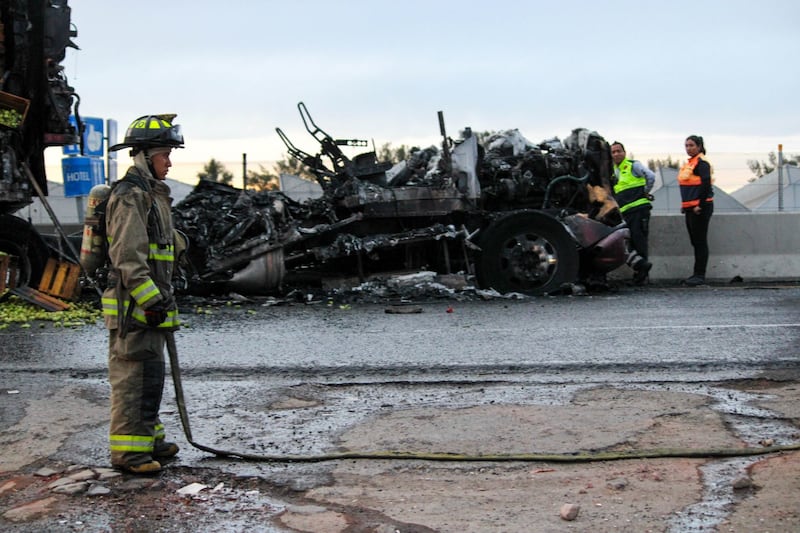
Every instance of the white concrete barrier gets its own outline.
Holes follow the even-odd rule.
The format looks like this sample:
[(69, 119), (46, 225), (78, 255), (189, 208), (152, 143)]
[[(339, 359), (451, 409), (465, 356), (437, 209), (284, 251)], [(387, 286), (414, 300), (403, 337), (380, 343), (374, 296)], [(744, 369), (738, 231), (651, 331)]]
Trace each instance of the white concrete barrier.
[[(800, 213), (713, 213), (708, 233), (710, 254), (706, 276), (708, 281), (729, 282), (737, 275), (745, 281), (800, 281)], [(649, 242), (650, 261), (654, 264), (649, 276), (652, 281), (667, 281), (684, 279), (692, 275), (694, 255), (682, 214), (652, 215)], [(626, 266), (614, 272), (614, 277), (628, 278), (632, 273)]]

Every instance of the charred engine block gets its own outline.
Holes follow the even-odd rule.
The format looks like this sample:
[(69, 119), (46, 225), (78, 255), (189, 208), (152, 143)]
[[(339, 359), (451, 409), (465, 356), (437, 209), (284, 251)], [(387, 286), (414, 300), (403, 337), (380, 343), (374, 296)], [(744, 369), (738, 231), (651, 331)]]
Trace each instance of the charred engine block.
[(608, 150), (607, 143), (598, 134), (578, 127), (564, 141), (554, 138), (534, 144), (527, 140), (515, 129), (491, 135), (485, 142), (485, 153), (481, 154), (478, 170), (483, 199), (488, 208), (519, 205), (536, 208), (563, 208), (573, 205), (576, 198), (584, 193), (583, 181), (591, 174), (600, 182), (609, 183), (611, 173), (610, 158), (604, 155)]
[[(519, 204), (541, 207), (554, 180), (566, 176), (577, 176), (581, 162), (580, 153), (566, 148), (557, 138), (537, 144), (532, 144), (519, 134), (518, 130), (511, 130), (506, 132), (492, 135), (486, 142), (486, 150), (480, 160), (478, 174), (484, 199), (490, 203)], [(557, 205), (559, 194), (552, 198)]]
[(536, 203), (542, 202), (551, 182), (558, 177), (575, 174), (578, 166), (573, 155), (564, 150), (552, 151), (533, 148), (519, 155), (488, 153), (479, 170), (479, 178), (483, 192), (505, 201), (530, 201)]

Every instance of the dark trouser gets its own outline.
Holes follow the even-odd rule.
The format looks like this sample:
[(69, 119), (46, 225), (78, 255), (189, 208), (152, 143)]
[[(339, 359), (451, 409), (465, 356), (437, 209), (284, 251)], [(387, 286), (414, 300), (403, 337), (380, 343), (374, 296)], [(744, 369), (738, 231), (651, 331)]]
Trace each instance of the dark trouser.
[(629, 228), (630, 234), (630, 246), (646, 261), (648, 258), (648, 247), (649, 225), (651, 210), (649, 205), (635, 207), (623, 213), (623, 217)]
[(110, 433), (111, 461), (113, 465), (135, 465), (150, 461), (156, 439), (163, 436), (163, 427), (159, 419), (159, 412), (165, 379), (164, 332), (147, 329), (131, 329), (124, 339), (120, 339), (116, 330), (109, 330), (109, 379), (111, 387), (111, 410)]
[(707, 265), (709, 257), (709, 250), (707, 237), (710, 219), (713, 213), (713, 203), (707, 202), (705, 206), (702, 206), (700, 214), (695, 214), (692, 209), (688, 209), (685, 213), (685, 220), (686, 226), (694, 252), (695, 259), (694, 264), (693, 275), (705, 277)]

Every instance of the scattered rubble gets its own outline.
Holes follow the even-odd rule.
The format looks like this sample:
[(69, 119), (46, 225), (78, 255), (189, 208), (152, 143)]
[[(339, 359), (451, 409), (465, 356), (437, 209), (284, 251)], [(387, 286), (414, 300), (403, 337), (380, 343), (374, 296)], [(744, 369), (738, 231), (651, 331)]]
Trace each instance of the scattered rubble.
[(615, 479), (608, 480), (606, 485), (610, 490), (620, 491), (624, 490), (628, 487), (629, 483), (628, 479), (622, 478), (613, 478)]
[[(72, 495), (87, 492), (91, 495), (95, 495), (106, 494), (110, 491), (100, 483), (120, 476), (121, 474), (113, 469), (105, 468), (90, 468), (77, 465), (73, 465), (63, 472), (67, 475), (56, 479), (46, 486), (48, 489), (55, 493)], [(38, 471), (36, 475), (52, 470), (48, 469)], [(57, 471), (51, 476), (58, 475)]]
[(194, 496), (198, 494), (203, 490), (208, 488), (208, 486), (200, 483), (195, 482), (187, 485), (177, 490), (177, 494), (188, 496)]
[(57, 502), (57, 497), (50, 496), (28, 502), (23, 505), (10, 509), (1, 516), (11, 522), (22, 522), (32, 520), (38, 517), (49, 513), (51, 507)]
[(567, 503), (562, 506), (560, 510), (560, 515), (562, 519), (568, 521), (572, 521), (576, 519), (579, 513), (580, 509), (580, 505)]
[(102, 496), (106, 495), (111, 494), (111, 489), (105, 486), (97, 484), (92, 484), (89, 488), (87, 492), (87, 496)]
[[(340, 278), (338, 283), (333, 283), (328, 287), (317, 287), (295, 288), (285, 294), (277, 296), (253, 295), (245, 297), (235, 292), (201, 295), (183, 295), (178, 299), (184, 321), (192, 314), (213, 314), (215, 309), (221, 307), (247, 309), (243, 312), (252, 313), (252, 306), (266, 307), (299, 304), (336, 306), (373, 303), (387, 304), (387, 314), (409, 313), (412, 302), (444, 300), (455, 302), (486, 300), (525, 300), (532, 296), (515, 292), (502, 294), (494, 290), (480, 290), (464, 275), (436, 275), (432, 282), (422, 271), (422, 282), (414, 284), (407, 282), (409, 277), (414, 278), (417, 274), (382, 275), (374, 276), (361, 283), (351, 278)], [(587, 291), (577, 292), (571, 285), (563, 288), (563, 294), (585, 295)], [(396, 276), (402, 280), (396, 281)]]

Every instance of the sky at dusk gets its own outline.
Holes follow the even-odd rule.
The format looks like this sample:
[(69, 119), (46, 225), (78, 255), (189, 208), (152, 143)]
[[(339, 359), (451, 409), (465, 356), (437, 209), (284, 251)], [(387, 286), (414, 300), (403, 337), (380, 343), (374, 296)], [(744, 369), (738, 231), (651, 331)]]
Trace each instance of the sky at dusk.
[[(286, 151), (274, 129), (279, 126), (298, 148), (313, 154), (319, 147), (304, 129), (296, 105), (303, 100), (318, 126), (336, 138), (363, 138), (381, 144), (427, 146), (440, 143), (437, 112), (442, 110), (450, 136), (467, 126), (479, 132), (516, 128), (531, 141), (567, 136), (576, 127), (592, 128), (609, 140), (621, 140), (635, 157), (684, 157), (683, 142), (688, 134), (703, 135), (712, 164), (717, 153), (717, 183), (728, 190), (747, 178), (746, 157), (763, 159), (781, 143), (788, 154), (800, 153), (800, 74), (794, 62), (800, 53), (800, 3), (793, 0), (706, 0), (574, 2), (509, 1), (500, 3), (469, 1), (303, 1), (188, 0), (119, 2), (104, 0), (71, 0), (70, 5), (80, 51), (70, 51), (63, 64), (67, 77), (81, 97), (81, 115), (117, 119), (121, 134), (134, 117), (154, 113), (177, 113), (188, 146), (174, 155), (175, 173), (214, 158), (224, 162), (239, 177), (242, 152), (255, 164), (280, 159)], [(120, 168), (127, 166), (127, 155), (121, 151)]]

